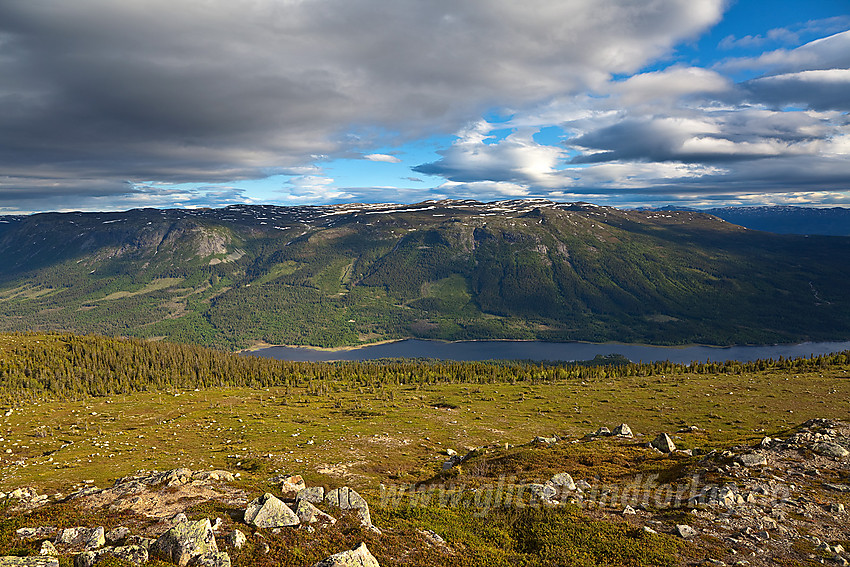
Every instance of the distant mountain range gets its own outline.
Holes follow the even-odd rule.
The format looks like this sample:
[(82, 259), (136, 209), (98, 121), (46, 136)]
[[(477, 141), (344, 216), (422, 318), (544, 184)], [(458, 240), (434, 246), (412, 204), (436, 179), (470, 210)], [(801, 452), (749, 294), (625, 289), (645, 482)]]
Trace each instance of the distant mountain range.
[[(732, 223), (751, 229), (784, 234), (823, 235), (850, 236), (850, 209), (838, 207), (828, 208), (821, 208), (786, 206), (752, 206), (750, 207), (726, 207), (701, 210), (701, 212), (713, 215)], [(679, 210), (695, 210), (668, 206), (656, 210), (662, 211)]]
[(117, 213), (49, 213), (0, 219), (0, 331), (55, 330), (168, 339), (234, 349), (260, 343), (336, 346), (407, 337), (450, 339), (523, 339), (726, 344), (841, 339), (850, 338), (850, 240), (842, 237), (782, 235), (748, 230), (699, 211), (639, 211), (532, 199), (486, 203), (471, 201), (429, 201), (412, 205), (345, 205), (308, 207), (234, 206), (221, 209), (181, 210), (143, 209)]

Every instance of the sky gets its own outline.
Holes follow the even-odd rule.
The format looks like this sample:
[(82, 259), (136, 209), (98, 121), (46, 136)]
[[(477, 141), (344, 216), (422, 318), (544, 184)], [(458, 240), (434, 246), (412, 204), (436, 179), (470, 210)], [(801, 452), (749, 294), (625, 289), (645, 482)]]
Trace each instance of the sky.
[(759, 205), (850, 206), (850, 0), (240, 0), (0, 0), (0, 214), (79, 210), (97, 211), (152, 207), (220, 207), (238, 203), (290, 205), (365, 202), (415, 203), (428, 199), (474, 199), (484, 201), (541, 197), (624, 207)]

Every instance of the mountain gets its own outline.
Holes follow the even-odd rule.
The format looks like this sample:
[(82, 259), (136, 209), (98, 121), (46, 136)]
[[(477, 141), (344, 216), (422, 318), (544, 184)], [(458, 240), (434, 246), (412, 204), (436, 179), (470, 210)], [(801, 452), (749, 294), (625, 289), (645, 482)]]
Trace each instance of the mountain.
[(850, 334), (850, 240), (842, 237), (780, 235), (750, 231), (707, 214), (689, 211), (627, 211), (581, 203), (564, 204), (539, 199), (482, 203), (474, 201), (428, 201), (413, 205), (342, 205), (309, 207), (233, 206), (221, 209), (181, 210), (143, 209), (117, 213), (52, 213), (0, 218), (0, 331), (54, 330), (167, 339), (233, 349), (260, 343), (335, 346), (406, 337), (451, 339), (502, 338), (710, 344), (761, 343), (846, 339)]
[[(841, 207), (821, 208), (786, 206), (751, 206), (747, 207), (727, 207), (707, 209), (700, 211), (716, 216), (729, 222), (751, 229), (784, 234), (821, 235), (850, 236), (850, 209)], [(666, 206), (653, 210), (660, 211), (691, 211), (696, 210), (671, 206)]]

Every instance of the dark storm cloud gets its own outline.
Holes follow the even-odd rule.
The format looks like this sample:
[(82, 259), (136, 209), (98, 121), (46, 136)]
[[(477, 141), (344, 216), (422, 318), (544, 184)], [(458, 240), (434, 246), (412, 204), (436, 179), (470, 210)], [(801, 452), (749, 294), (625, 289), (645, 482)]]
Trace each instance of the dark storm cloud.
[(544, 99), (603, 84), (611, 73), (629, 73), (719, 20), (722, 0), (662, 0), (639, 6), (624, 0), (574, 0), (569, 2), (494, 0), (381, 1), (377, 0), (246, 1), (154, 0), (139, 3), (108, 0), (8, 0), (0, 4), (0, 176), (1, 187), (34, 186), (42, 179), (42, 187), (76, 186), (79, 178), (124, 195), (124, 181), (221, 182), (262, 177), (277, 170), (308, 165), (319, 157), (368, 152), (386, 134), (398, 142), (426, 134), (450, 132), (494, 105), (522, 107)]

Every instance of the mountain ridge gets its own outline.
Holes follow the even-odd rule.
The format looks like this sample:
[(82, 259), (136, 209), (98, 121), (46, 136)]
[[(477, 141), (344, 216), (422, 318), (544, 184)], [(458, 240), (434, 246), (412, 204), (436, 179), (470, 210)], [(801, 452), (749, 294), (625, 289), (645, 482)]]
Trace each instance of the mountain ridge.
[(236, 205), (220, 209), (147, 209), (102, 213), (46, 213), (6, 220), (0, 229), (0, 308), (5, 313), (0, 330), (58, 330), (169, 339), (235, 349), (259, 342), (321, 346), (353, 345), (394, 338), (591, 340), (675, 344), (696, 343), (721, 344), (840, 339), (850, 336), (850, 292), (844, 291), (850, 257), (844, 237), (778, 235), (750, 231), (701, 212), (631, 211), (583, 203), (557, 203), (540, 198), (482, 203), (470, 200), (434, 200), (413, 204), (350, 204), (290, 207)]

